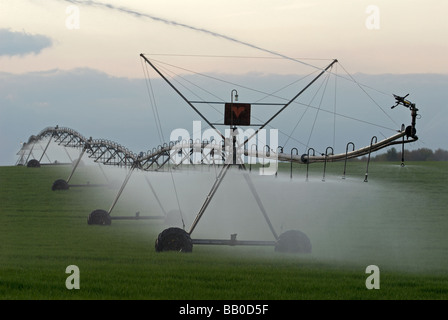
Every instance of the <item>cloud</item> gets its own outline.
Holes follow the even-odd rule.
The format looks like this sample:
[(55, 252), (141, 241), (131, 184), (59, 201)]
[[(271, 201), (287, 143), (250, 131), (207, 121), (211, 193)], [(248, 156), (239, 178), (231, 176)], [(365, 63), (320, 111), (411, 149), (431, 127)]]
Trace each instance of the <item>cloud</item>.
[(0, 29), (0, 56), (23, 56), (29, 54), (38, 54), (44, 49), (52, 46), (53, 44), (52, 39), (46, 36), (37, 34), (35, 35), (24, 32), (15, 32), (8, 29)]
[[(145, 80), (114, 77), (100, 71), (86, 68), (70, 70), (57, 69), (21, 74), (0, 73), (0, 165), (9, 165), (15, 163), (21, 141), (26, 141), (30, 135), (36, 134), (45, 127), (58, 125), (71, 128), (86, 136), (109, 139), (125, 146), (136, 153), (149, 150), (161, 144), (151, 104), (156, 104), (164, 136), (168, 139), (172, 130), (182, 127), (192, 133), (194, 120), (202, 119), (160, 79), (151, 79), (150, 88), (155, 100), (150, 102)], [(448, 149), (446, 138), (443, 134), (446, 124), (446, 118), (448, 75), (422, 74), (396, 75), (391, 74), (381, 75), (354, 74), (357, 80), (374, 88), (402, 95), (410, 93), (409, 99), (417, 104), (421, 118), (417, 122), (417, 134), (420, 140), (405, 148), (419, 148), (423, 147)], [(364, 94), (356, 85), (337, 80), (337, 113), (364, 120), (368, 122), (353, 121), (344, 117), (337, 117), (335, 153), (344, 152), (347, 141), (353, 141), (357, 148), (369, 145), (372, 135), (377, 135), (379, 140), (392, 132), (381, 127), (371, 126), (370, 122), (389, 125), (389, 121)], [(285, 135), (279, 132), (279, 141), (287, 153), (293, 147), (298, 147), (301, 154), (306, 148), (297, 142), (306, 142), (310, 134), (309, 128), (316, 123), (310, 146), (323, 153), (332, 142), (334, 116), (331, 112), (334, 104), (334, 89), (327, 88), (328, 100), (324, 99), (320, 109), (310, 108), (304, 114), (304, 105), (293, 105), (278, 117), (272, 126), (294, 137), (285, 145)], [(185, 80), (177, 77), (173, 82), (194, 83), (219, 97), (209, 97), (215, 101), (230, 99), (230, 91), (235, 87), (232, 83), (247, 84), (264, 92), (273, 92), (273, 88), (283, 87), (301, 77), (290, 75), (261, 75), (255, 74), (231, 75), (232, 84), (215, 83), (208, 78), (189, 77)], [(392, 129), (398, 129), (402, 123), (408, 125), (411, 119), (409, 110), (402, 108), (389, 109), (394, 103), (393, 97), (378, 93), (382, 106), (398, 123), (397, 127), (392, 124)], [(220, 122), (223, 116), (216, 111), (223, 111), (223, 105), (196, 104), (198, 108), (213, 122)], [(238, 87), (240, 102), (255, 102), (260, 94)], [(254, 115), (265, 111), (271, 114), (273, 109), (255, 105), (252, 110)], [(309, 104), (319, 86), (313, 86), (307, 96), (301, 101)], [(185, 87), (178, 85), (182, 92), (190, 99), (198, 100)], [(291, 98), (302, 85), (287, 92), (276, 94)], [(200, 100), (209, 98), (195, 86), (194, 91), (201, 95)], [(321, 99), (316, 98), (312, 105), (319, 107)], [(291, 131), (303, 116), (298, 128)], [(210, 74), (222, 78), (226, 75)], [(202, 130), (208, 128), (203, 122)], [(267, 119), (260, 116), (260, 121)]]

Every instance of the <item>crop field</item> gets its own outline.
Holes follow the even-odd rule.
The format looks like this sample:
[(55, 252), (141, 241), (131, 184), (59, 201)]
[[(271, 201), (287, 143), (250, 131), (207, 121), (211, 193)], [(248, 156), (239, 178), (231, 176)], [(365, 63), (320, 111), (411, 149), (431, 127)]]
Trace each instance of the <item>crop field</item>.
[[(20, 166), (0, 167), (0, 298), (4, 300), (41, 299), (56, 300), (79, 299), (218, 300), (304, 300), (310, 299), (353, 300), (388, 299), (415, 300), (448, 298), (448, 162), (412, 162), (401, 168), (400, 163), (370, 162), (368, 182), (363, 182), (366, 162), (349, 162), (346, 179), (341, 179), (343, 163), (329, 163), (323, 178), (323, 164), (309, 165), (309, 181), (305, 180), (306, 166), (294, 165), (291, 181), (289, 164), (282, 166), (278, 177), (258, 175), (254, 167), (250, 174), (276, 230), (299, 229), (307, 234), (312, 244), (312, 254), (278, 253), (272, 247), (195, 245), (192, 253), (168, 252), (155, 253), (154, 244), (158, 234), (168, 226), (162, 219), (134, 220), (113, 220), (110, 226), (87, 225), (87, 215), (95, 209), (108, 210), (118, 191), (118, 187), (92, 186), (115, 180), (120, 185), (125, 172), (117, 168), (106, 168), (104, 176), (96, 165), (79, 167), (72, 180), (73, 184), (93, 184), (88, 187), (72, 187), (68, 190), (51, 191), (54, 180), (68, 177), (71, 165), (47, 166), (32, 168)], [(228, 239), (235, 232), (241, 240), (273, 240), (249, 190), (235, 172), (231, 172), (191, 237)], [(175, 178), (186, 230), (203, 202), (214, 177), (214, 167), (199, 172), (145, 173), (166, 210), (174, 210), (177, 206), (170, 183)], [(142, 216), (161, 215), (161, 208), (140, 174), (134, 174), (110, 216), (134, 216), (138, 210)], [(373, 264), (379, 268), (379, 289), (368, 289), (366, 268)], [(66, 268), (72, 265), (79, 267), (79, 289), (68, 289)]]

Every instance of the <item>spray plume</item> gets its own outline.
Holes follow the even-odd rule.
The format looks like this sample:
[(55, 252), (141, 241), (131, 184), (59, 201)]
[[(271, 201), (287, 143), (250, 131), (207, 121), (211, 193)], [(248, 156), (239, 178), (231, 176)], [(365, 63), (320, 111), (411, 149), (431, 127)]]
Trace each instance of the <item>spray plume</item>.
[(180, 27), (199, 32), (223, 39), (246, 46), (266, 53), (302, 64), (319, 70), (323, 70), (322, 68), (309, 64), (299, 60), (295, 59), (274, 51), (266, 49), (244, 41), (239, 40), (235, 38), (219, 33), (202, 28), (197, 27), (182, 23), (171, 20), (166, 19), (149, 14), (143, 13), (130, 9), (123, 7), (119, 7), (114, 5), (93, 1), (65, 0), (61, 1), (68, 2), (73, 4), (82, 5), (87, 5), (89, 6), (103, 8), (116, 11), (130, 15), (139, 18), (143, 18), (150, 19), (154, 21), (163, 23), (172, 26)]

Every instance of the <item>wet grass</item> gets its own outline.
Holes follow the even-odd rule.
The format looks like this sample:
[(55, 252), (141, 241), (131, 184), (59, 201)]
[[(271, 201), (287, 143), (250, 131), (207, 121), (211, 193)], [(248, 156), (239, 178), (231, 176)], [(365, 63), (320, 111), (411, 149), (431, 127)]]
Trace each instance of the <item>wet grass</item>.
[[(68, 176), (72, 168), (64, 166), (44, 166), (40, 168), (12, 167), (0, 167), (0, 299), (9, 299), (252, 299), (292, 300), (299, 299), (448, 299), (448, 244), (447, 181), (448, 164), (444, 162), (408, 163), (403, 169), (396, 163), (372, 163), (369, 169), (369, 183), (375, 191), (375, 199), (364, 199), (363, 216), (355, 215), (344, 207), (338, 219), (328, 215), (325, 221), (331, 226), (321, 238), (317, 238), (320, 228), (328, 226), (309, 218), (301, 220), (308, 227), (313, 243), (313, 254), (299, 255), (275, 253), (271, 247), (239, 247), (195, 246), (192, 254), (182, 254), (173, 252), (155, 253), (154, 242), (159, 232), (167, 227), (160, 220), (114, 221), (111, 226), (89, 226), (86, 221), (88, 213), (97, 208), (107, 209), (118, 190), (106, 187), (72, 188), (67, 191), (51, 191), (51, 184), (57, 179)], [(370, 264), (379, 265), (381, 273), (381, 290), (367, 290), (365, 267)], [(80, 290), (68, 290), (64, 284), (69, 275), (64, 272), (68, 265), (77, 265), (80, 270)], [(364, 180), (365, 163), (349, 163), (347, 180)], [(309, 166), (311, 185), (322, 180), (322, 165)], [(342, 174), (343, 163), (327, 164), (329, 180)], [(87, 167), (78, 171), (76, 177), (79, 182), (95, 180)], [(304, 179), (305, 167), (294, 166), (294, 179)], [(280, 169), (286, 180), (289, 176), (289, 165), (285, 165)], [(119, 204), (115, 210), (120, 213), (124, 206)], [(373, 237), (382, 229), (380, 239)], [(139, 206), (135, 201), (131, 212)], [(379, 187), (384, 184), (389, 187), (383, 189)], [(330, 199), (338, 203), (337, 197)], [(400, 190), (392, 194), (390, 190)]]

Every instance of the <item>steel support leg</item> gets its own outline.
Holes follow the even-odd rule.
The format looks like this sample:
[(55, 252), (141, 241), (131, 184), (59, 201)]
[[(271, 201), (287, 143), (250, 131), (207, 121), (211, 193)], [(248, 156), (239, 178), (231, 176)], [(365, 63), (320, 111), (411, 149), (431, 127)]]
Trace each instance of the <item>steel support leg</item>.
[(278, 239), (278, 236), (271, 222), (263, 205), (259, 196), (251, 179), (248, 173), (244, 172), (243, 174), (250, 189), (265, 219), (273, 235), (276, 240)]
[(67, 182), (67, 184), (69, 183), (74, 173), (74, 172), (78, 166), (80, 162), (82, 157), (84, 154), (86, 150), (84, 147), (74, 166), (66, 182)]
[(33, 143), (31, 147), (25, 162), (25, 164), (27, 164), (29, 160), (29, 158), (32, 154), (33, 148), (34, 150), (35, 143)]
[(193, 223), (188, 233), (191, 235), (197, 224), (198, 223), (209, 204), (214, 195), (219, 187), (222, 181), (231, 165), (232, 164), (225, 164), (216, 178), (216, 179), (211, 189), (204, 202)]
[(63, 148), (71, 163), (73, 163), (73, 160), (67, 150), (65, 146)]
[(132, 166), (130, 170), (127, 174), (124, 181), (121, 186), (119, 191), (112, 204), (109, 210), (108, 211), (109, 216), (111, 212), (115, 206), (124, 189), (130, 178), (134, 169), (135, 169), (135, 166)]
[[(50, 143), (53, 137), (52, 135), (49, 139), (49, 140), (39, 160), (39, 164), (40, 163), (47, 150)], [(48, 156), (47, 157), (48, 159)]]
[(164, 208), (161, 202), (156, 193), (154, 188), (151, 183), (148, 177), (145, 174), (145, 179), (151, 190), (154, 196), (162, 211), (165, 217), (167, 216), (166, 210)]
[[(203, 215), (205, 211), (224, 178), (228, 170), (232, 164), (225, 164), (216, 178), (216, 179), (200, 210), (195, 219), (188, 233), (191, 235), (197, 224)], [(278, 236), (274, 229), (265, 209), (257, 192), (254, 185), (247, 172), (243, 172), (244, 177), (263, 215), (270, 229), (276, 240), (278, 239)]]

